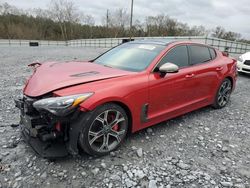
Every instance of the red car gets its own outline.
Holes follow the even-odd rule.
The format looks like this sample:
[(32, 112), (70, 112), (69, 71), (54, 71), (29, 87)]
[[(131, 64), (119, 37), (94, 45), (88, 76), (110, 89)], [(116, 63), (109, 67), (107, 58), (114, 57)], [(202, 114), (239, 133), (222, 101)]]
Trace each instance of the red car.
[(229, 58), (221, 52), (209, 46), (191, 42), (173, 42), (162, 40), (157, 41), (143, 40), (122, 44), (106, 52), (95, 59), (88, 62), (50, 62), (42, 64), (37, 63), (30, 65), (35, 67), (35, 71), (26, 84), (23, 91), (23, 98), (16, 100), (16, 105), (21, 111), (21, 119), (20, 124), (23, 135), (35, 151), (44, 157), (58, 157), (70, 154), (74, 155), (78, 153), (80, 149), (92, 155), (104, 155), (116, 149), (122, 142), (129, 131), (133, 133), (145, 128), (205, 106), (211, 105), (216, 108), (222, 108), (227, 104), (236, 82), (236, 61)]

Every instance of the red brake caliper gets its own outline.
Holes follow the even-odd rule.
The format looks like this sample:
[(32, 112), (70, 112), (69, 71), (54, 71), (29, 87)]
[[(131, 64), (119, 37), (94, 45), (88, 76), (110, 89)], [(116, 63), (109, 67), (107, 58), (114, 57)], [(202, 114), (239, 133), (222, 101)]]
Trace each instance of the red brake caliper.
[(117, 124), (115, 125), (114, 125), (112, 129), (115, 131), (118, 131), (119, 127), (119, 125)]
[(55, 126), (56, 129), (59, 133), (61, 130), (61, 126), (60, 122), (57, 122)]
[[(119, 129), (119, 125), (117, 124), (115, 124), (112, 129), (115, 131), (118, 131)], [(115, 115), (111, 115), (111, 119), (114, 120), (115, 119)]]

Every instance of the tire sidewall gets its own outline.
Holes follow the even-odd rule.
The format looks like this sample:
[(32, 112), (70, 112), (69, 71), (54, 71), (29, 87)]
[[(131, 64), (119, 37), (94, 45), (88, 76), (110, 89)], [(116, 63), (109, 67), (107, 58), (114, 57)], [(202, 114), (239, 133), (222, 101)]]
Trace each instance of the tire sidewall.
[[(97, 108), (90, 112), (86, 112), (88, 113), (86, 117), (82, 122), (82, 129), (80, 133), (79, 142), (80, 147), (87, 153), (91, 155), (98, 156), (100, 156), (105, 155), (118, 148), (124, 140), (127, 134), (128, 130), (128, 118), (126, 113), (124, 109), (118, 105), (117, 105), (113, 103), (109, 103), (102, 105), (97, 107)], [(124, 116), (126, 125), (125, 135), (123, 139), (121, 141), (113, 150), (105, 152), (98, 152), (92, 149), (92, 148), (89, 143), (88, 139), (89, 129), (90, 129), (93, 122), (96, 118), (99, 115), (105, 111), (107, 110), (116, 110), (118, 111)]]
[[(223, 79), (223, 80), (220, 84), (218, 89), (217, 90), (216, 96), (214, 102), (213, 107), (217, 109), (220, 109), (226, 107), (224, 106), (228, 106), (227, 105), (229, 101), (231, 96), (232, 90), (233, 85), (232, 84), (233, 84), (229, 78), (227, 78)], [(229, 99), (226, 104), (223, 106), (219, 105), (218, 100), (218, 98), (221, 87), (224, 83), (225, 82), (230, 82), (231, 84), (231, 87)]]

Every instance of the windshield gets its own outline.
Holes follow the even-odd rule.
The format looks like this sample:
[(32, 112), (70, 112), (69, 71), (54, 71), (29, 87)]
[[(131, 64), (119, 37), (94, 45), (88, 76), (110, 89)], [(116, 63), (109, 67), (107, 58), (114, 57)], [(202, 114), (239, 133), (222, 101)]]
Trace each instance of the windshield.
[(159, 53), (166, 47), (164, 46), (152, 44), (144, 44), (128, 43), (119, 46), (109, 51), (97, 58), (94, 62), (95, 63), (111, 67), (129, 71), (139, 72), (145, 70)]

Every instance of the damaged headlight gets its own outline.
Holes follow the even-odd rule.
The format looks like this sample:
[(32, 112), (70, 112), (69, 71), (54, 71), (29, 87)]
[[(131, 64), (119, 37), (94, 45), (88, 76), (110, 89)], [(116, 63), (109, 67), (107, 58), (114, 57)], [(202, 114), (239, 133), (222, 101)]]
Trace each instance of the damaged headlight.
[(55, 115), (60, 116), (64, 116), (68, 114), (73, 111), (76, 107), (78, 107), (80, 103), (81, 103), (94, 94), (92, 93), (86, 93), (82, 94), (76, 95), (61, 97), (53, 97), (39, 100), (33, 103), (33, 107), (37, 109), (38, 111), (41, 110), (46, 110), (50, 112)]

